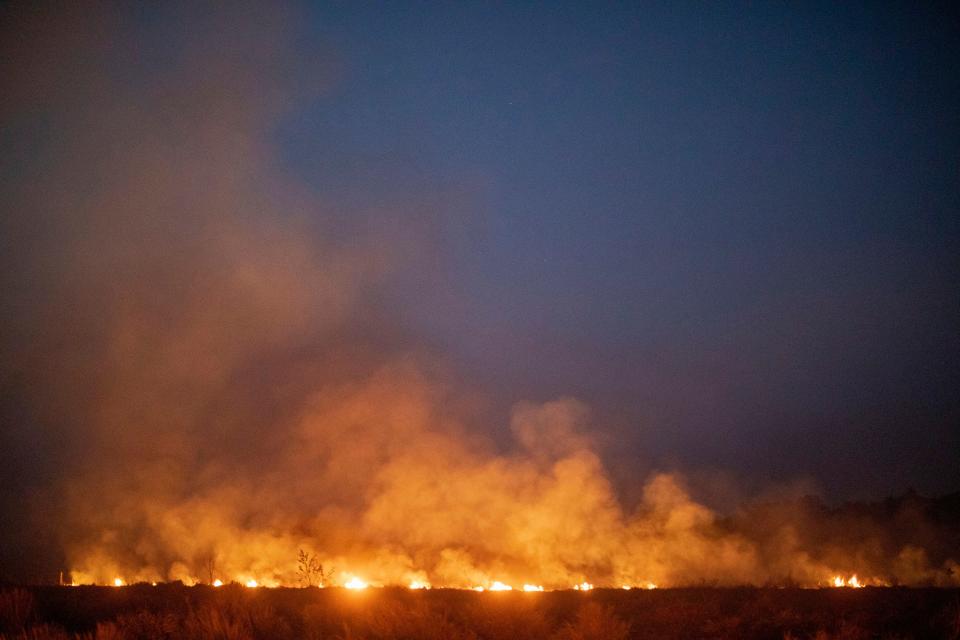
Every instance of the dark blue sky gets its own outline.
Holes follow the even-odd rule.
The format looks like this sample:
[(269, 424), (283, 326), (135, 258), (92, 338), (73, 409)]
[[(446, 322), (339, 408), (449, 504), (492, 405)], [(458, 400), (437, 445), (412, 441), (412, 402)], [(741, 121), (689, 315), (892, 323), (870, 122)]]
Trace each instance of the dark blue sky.
[(399, 219), (428, 211), (441, 251), (401, 278), (393, 292), (408, 324), (489, 387), (514, 398), (571, 394), (585, 399), (623, 433), (625, 466), (645, 461), (734, 470), (756, 479), (808, 476), (843, 496), (893, 491), (912, 484), (930, 490), (957, 488), (960, 449), (958, 252), (960, 197), (960, 34), (956, 12), (935, 4), (843, 3), (472, 4), (336, 3), (309, 8), (306, 40), (329, 49), (336, 60), (333, 84), (309, 108), (295, 112), (278, 130), (287, 168), (356, 219), (368, 211), (394, 210)]

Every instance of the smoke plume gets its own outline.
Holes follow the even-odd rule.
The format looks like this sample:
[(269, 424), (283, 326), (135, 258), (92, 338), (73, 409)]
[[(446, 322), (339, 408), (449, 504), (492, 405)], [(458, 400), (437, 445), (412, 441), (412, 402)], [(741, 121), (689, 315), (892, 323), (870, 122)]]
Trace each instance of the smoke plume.
[(899, 534), (866, 515), (852, 519), (808, 502), (754, 505), (723, 518), (692, 498), (679, 474), (646, 477), (640, 505), (625, 509), (604, 467), (589, 407), (570, 397), (515, 406), (510, 419), (512, 447), (493, 441), (445, 358), (419, 342), (388, 301), (392, 283), (423, 267), (417, 255), (443, 253), (427, 229), (434, 211), (398, 224), (395, 211), (367, 211), (355, 220), (286, 171), (274, 135), (283, 118), (336, 88), (336, 54), (297, 38), (295, 13), (263, 8), (213, 12), (169, 6), (147, 21), (132, 8), (9, 5), (2, 8), (1, 75), (3, 241), (3, 497), (5, 578), (48, 581), (62, 565), (80, 582), (256, 580), (262, 584), (297, 584), (297, 551), (315, 553), (338, 585), (355, 575), (374, 583), (488, 587), (495, 581), (563, 588), (586, 581), (608, 586), (769, 583), (821, 584), (840, 572), (881, 582), (957, 583), (956, 539), (915, 507), (893, 508)]

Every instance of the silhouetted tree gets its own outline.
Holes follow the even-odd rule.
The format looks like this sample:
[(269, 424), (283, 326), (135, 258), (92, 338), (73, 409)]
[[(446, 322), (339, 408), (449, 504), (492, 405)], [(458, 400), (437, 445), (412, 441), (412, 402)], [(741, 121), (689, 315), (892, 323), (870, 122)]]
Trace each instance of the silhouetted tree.
[(215, 551), (211, 550), (200, 556), (199, 560), (200, 572), (200, 577), (208, 584), (213, 584), (218, 572), (217, 567), (217, 555)]
[(301, 585), (307, 587), (312, 586), (325, 587), (333, 574), (333, 570), (326, 570), (316, 554), (311, 554), (301, 549), (298, 551), (298, 580)]

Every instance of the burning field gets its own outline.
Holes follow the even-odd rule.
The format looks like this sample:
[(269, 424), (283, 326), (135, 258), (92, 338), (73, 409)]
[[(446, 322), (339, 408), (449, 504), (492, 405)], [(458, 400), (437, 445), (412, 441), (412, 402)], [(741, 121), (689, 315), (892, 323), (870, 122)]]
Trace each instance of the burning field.
[[(495, 180), (450, 150), (459, 173), (433, 175), (395, 150), (433, 149), (424, 133), (433, 121), (411, 106), (415, 124), (394, 124), (375, 93), (393, 86), (393, 67), (366, 93), (343, 80), (365, 72), (345, 54), (352, 40), (336, 36), (337, 14), (308, 36), (298, 30), (309, 11), (201, 7), (45, 6), (0, 6), (0, 141), (2, 336), (0, 340), (0, 584), (0, 638), (558, 638), (949, 637), (960, 637), (960, 494), (926, 497), (948, 482), (929, 469), (950, 468), (956, 420), (951, 288), (918, 305), (906, 294), (860, 286), (870, 267), (778, 280), (769, 299), (732, 300), (763, 278), (731, 288), (729, 308), (703, 312), (721, 257), (672, 259), (687, 237), (661, 248), (630, 245), (607, 272), (588, 277), (565, 244), (560, 267), (538, 252), (565, 223), (550, 224), (524, 252), (474, 209), (497, 211)], [(926, 312), (936, 316), (887, 350), (873, 341), (886, 302), (905, 311), (896, 331)], [(585, 53), (576, 73), (550, 73), (550, 78), (604, 77), (605, 56)], [(848, 501), (813, 498), (820, 481), (809, 468), (847, 491)], [(383, 118), (402, 141), (383, 150), (368, 130)], [(856, 422), (832, 450), (813, 438), (847, 422)], [(673, 274), (692, 273), (688, 305), (675, 302)], [(642, 295), (637, 283), (672, 264), (664, 286)], [(527, 83), (519, 82), (497, 105), (527, 101)], [(928, 483), (897, 498), (852, 501), (907, 489), (915, 476)], [(436, 112), (456, 115), (484, 96), (471, 95)], [(644, 181), (603, 171), (625, 193)], [(832, 464), (849, 452), (887, 465)], [(487, 253), (529, 265), (529, 281)], [(952, 278), (911, 273), (932, 290)], [(739, 475), (751, 489), (731, 491), (720, 479)], [(638, 254), (651, 263), (617, 281)], [(578, 259), (606, 259), (607, 240)], [(445, 143), (470, 128), (451, 126), (436, 136)], [(604, 354), (631, 350), (634, 359), (612, 364)], [(913, 424), (926, 425), (942, 439), (917, 437)], [(513, 121), (489, 138), (509, 143)], [(647, 455), (639, 444), (662, 441), (660, 455)], [(766, 245), (729, 265), (753, 264)], [(552, 177), (547, 192), (578, 181)], [(743, 467), (709, 475), (730, 458)], [(603, 305), (587, 295), (610, 286)], [(350, 129), (354, 110), (371, 119)], [(523, 305), (549, 298), (538, 314)], [(430, 93), (411, 89), (398, 104)], [(329, 106), (343, 93), (351, 109)], [(840, 292), (818, 289), (837, 280)]]
[[(594, 456), (584, 450), (539, 470), (527, 460), (457, 461), (464, 484), (459, 490), (438, 478), (425, 478), (445, 463), (405, 460), (386, 473), (397, 485), (382, 488), (364, 512), (352, 515), (340, 510), (334, 518), (325, 511), (305, 520), (302, 513), (253, 513), (220, 499), (191, 499), (187, 505), (169, 505), (149, 525), (126, 528), (104, 526), (114, 540), (78, 544), (65, 581), (75, 584), (124, 584), (175, 581), (218, 585), (233, 582), (250, 586), (341, 586), (352, 590), (393, 585), (425, 590), (432, 587), (496, 591), (589, 590), (593, 588), (652, 589), (659, 587), (764, 585), (808, 587), (957, 586), (960, 575), (953, 546), (957, 533), (956, 499), (933, 501), (911, 496), (886, 504), (832, 510), (814, 502), (751, 505), (723, 519), (690, 499), (673, 476), (656, 476), (646, 487), (644, 500), (632, 514), (625, 514), (615, 500)], [(270, 517), (270, 528), (236, 524)], [(388, 500), (391, 519), (384, 519), (382, 500)], [(486, 508), (483, 518), (471, 512)]]

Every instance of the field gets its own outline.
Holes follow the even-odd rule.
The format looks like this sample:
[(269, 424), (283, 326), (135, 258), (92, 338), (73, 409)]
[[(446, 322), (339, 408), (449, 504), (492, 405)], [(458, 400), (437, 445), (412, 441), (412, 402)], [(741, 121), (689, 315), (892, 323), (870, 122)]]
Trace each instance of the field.
[(895, 588), (817, 589), (696, 588), (651, 590), (605, 590), (534, 593), (510, 592), (484, 593), (450, 590), (414, 591), (398, 588), (351, 591), (340, 589), (248, 589), (235, 584), (222, 587), (144, 584), (125, 587), (7, 587), (0, 591), (0, 638), (29, 640), (145, 640), (183, 638), (231, 640), (340, 639), (346, 640), (377, 639), (523, 639), (591, 640), (699, 638), (761, 638), (792, 639), (943, 638), (960, 638), (960, 590)]

